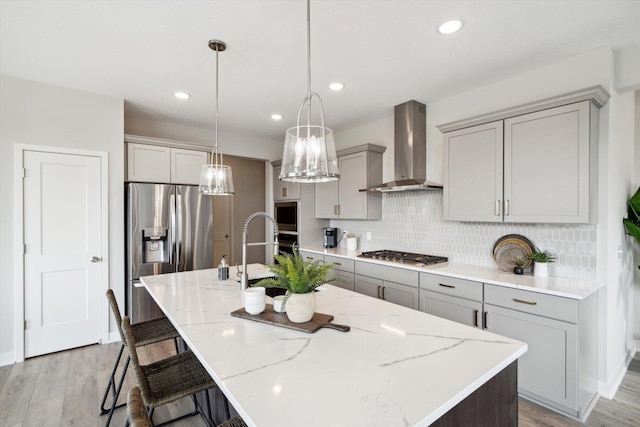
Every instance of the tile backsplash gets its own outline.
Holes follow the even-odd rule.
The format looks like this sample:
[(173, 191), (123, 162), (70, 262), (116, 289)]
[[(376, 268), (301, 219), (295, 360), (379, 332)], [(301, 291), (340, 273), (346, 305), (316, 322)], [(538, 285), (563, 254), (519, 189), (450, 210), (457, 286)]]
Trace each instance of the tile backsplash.
[[(532, 224), (472, 223), (443, 221), (443, 193), (438, 191), (415, 191), (414, 192), (388, 193), (382, 194), (382, 220), (331, 220), (331, 226), (338, 227), (342, 233), (345, 229), (358, 236), (358, 248), (364, 251), (381, 249), (400, 250), (412, 252), (446, 256), (453, 262), (491, 267), (496, 267), (492, 252), (495, 241), (506, 234), (520, 234), (528, 238), (539, 248), (549, 250), (558, 256), (556, 262), (549, 265), (549, 275), (585, 279), (596, 279), (597, 226), (593, 224)], [(371, 241), (366, 240), (366, 232), (371, 232)], [(346, 241), (342, 240), (340, 245), (344, 246)]]

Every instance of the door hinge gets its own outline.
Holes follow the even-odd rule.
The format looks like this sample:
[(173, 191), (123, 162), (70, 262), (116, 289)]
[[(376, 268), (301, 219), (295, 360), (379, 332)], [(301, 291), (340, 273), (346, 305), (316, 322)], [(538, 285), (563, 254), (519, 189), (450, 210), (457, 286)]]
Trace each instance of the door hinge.
[(24, 179), (26, 176), (26, 169), (24, 168), (22, 168), (22, 178)]
[(27, 254), (27, 244), (24, 244), (23, 247), (23, 255), (26, 254)]
[(25, 320), (24, 323), (24, 330), (27, 330), (27, 320)]

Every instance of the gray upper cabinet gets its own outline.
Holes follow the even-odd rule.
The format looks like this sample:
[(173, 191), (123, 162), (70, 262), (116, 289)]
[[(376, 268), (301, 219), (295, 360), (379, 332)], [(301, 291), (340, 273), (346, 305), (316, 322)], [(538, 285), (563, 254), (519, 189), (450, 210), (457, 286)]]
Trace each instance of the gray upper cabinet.
[(202, 165), (208, 163), (208, 152), (194, 150), (134, 143), (127, 143), (127, 180), (133, 182), (143, 182), (166, 183), (198, 185)]
[(278, 162), (273, 162), (272, 165), (274, 165), (273, 171), (274, 189), (274, 201), (295, 200), (300, 199), (301, 194), (300, 187), (301, 183), (295, 183), (283, 181), (282, 182), (279, 178), (281, 167), (279, 160)]
[(469, 221), (502, 222), (502, 217), (499, 213), (499, 204), (502, 200), (503, 182), (503, 121), (498, 121), (452, 132), (445, 134), (445, 147), (444, 160), (446, 166), (445, 170), (443, 195), (444, 215), (444, 220)]
[(590, 219), (589, 205), (590, 195), (590, 153), (593, 145), (590, 132), (592, 112), (598, 111), (588, 100), (583, 102), (542, 111), (508, 119), (504, 121), (504, 203), (503, 214), (505, 222), (589, 223)]
[(505, 113), (506, 118), (445, 132), (444, 147), (445, 172), (444, 177), (444, 220), (465, 221), (528, 223), (588, 223), (596, 221), (596, 204), (592, 202), (597, 186), (597, 146), (598, 106), (590, 100), (583, 101), (519, 115)]
[(382, 157), (385, 147), (367, 144), (338, 152), (339, 167), (341, 178), (337, 181), (316, 184), (316, 218), (339, 219), (381, 219), (382, 197), (380, 193), (360, 192), (359, 190), (382, 182)]

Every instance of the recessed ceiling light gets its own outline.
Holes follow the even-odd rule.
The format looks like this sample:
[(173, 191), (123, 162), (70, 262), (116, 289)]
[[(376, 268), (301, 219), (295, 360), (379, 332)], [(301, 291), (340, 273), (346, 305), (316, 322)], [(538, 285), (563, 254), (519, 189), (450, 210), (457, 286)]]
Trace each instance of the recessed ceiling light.
[(191, 95), (185, 92), (174, 92), (174, 96), (180, 99), (189, 99)]
[(329, 85), (330, 90), (339, 91), (343, 89), (344, 88), (344, 84), (339, 82), (334, 82)]
[(277, 121), (278, 121), (283, 119), (283, 115), (276, 113), (275, 113), (271, 115), (271, 119)]
[(444, 22), (439, 26), (438, 31), (442, 34), (451, 34), (457, 32), (462, 27), (462, 23), (460, 20), (456, 19), (451, 19)]

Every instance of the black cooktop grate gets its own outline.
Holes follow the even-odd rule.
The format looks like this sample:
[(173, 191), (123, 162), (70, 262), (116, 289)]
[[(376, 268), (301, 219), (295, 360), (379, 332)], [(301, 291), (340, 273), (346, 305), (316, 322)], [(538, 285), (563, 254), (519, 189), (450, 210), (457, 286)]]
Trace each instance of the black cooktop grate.
[(389, 250), (377, 250), (375, 251), (370, 251), (362, 252), (359, 257), (383, 260), (402, 263), (413, 262), (427, 265), (445, 262), (449, 261), (447, 257), (413, 253)]

